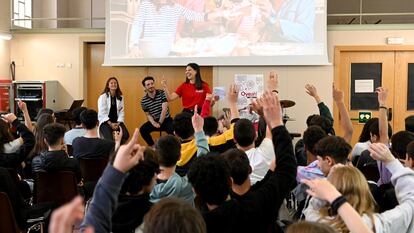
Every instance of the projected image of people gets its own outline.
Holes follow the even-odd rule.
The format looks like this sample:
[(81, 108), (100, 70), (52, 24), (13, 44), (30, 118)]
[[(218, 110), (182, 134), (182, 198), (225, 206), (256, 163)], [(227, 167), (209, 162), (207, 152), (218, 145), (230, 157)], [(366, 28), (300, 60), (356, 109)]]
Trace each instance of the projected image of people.
[(126, 0), (110, 0), (110, 8), (109, 31), (107, 29), (106, 60), (114, 61), (119, 65), (139, 64), (152, 65), (175, 65), (188, 62), (188, 58), (201, 64), (219, 65), (288, 64), (292, 65), (327, 64), (326, 27), (326, 0), (132, 0), (133, 4)]
[(308, 43), (313, 41), (314, 35), (315, 7), (314, 0), (264, 0), (260, 2), (260, 8), (263, 18), (266, 22), (266, 28), (265, 26), (263, 41), (284, 41), (303, 42)]
[(207, 13), (194, 11), (180, 4), (174, 0), (143, 0), (137, 12), (131, 28), (129, 43), (130, 55), (137, 57), (164, 57), (169, 55), (172, 46), (175, 41), (177, 32), (177, 26), (180, 18), (182, 17), (189, 21), (201, 22), (206, 21), (211, 21), (223, 16), (222, 12), (218, 11)]

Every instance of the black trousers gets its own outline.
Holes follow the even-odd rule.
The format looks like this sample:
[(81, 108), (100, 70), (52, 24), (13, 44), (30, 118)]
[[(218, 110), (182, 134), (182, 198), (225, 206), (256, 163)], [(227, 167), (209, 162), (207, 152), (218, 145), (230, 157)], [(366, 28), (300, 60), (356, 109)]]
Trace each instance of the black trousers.
[[(105, 122), (106, 123), (102, 123), (99, 129), (101, 137), (106, 139), (109, 140), (114, 140), (113, 135), (113, 130), (110, 126), (110, 125)], [(123, 135), (121, 140), (121, 144), (123, 144), (128, 140), (130, 136), (128, 131), (123, 122), (119, 122), (119, 125), (122, 129)]]
[(169, 118), (165, 118), (160, 128), (157, 128), (152, 125), (151, 122), (148, 121), (145, 123), (140, 127), (140, 133), (143, 138), (146, 142), (148, 146), (153, 146), (154, 144), (154, 142), (151, 136), (151, 132), (158, 131), (164, 131), (168, 133), (168, 134), (172, 134), (174, 133), (173, 126), (173, 121), (171, 117), (167, 117)]

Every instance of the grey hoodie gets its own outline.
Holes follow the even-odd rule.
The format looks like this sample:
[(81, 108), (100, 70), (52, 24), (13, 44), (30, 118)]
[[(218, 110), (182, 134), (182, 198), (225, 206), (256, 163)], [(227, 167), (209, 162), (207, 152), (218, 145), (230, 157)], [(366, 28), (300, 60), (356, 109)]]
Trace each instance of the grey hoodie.
[(164, 183), (160, 183), (154, 186), (153, 190), (150, 194), (150, 200), (153, 204), (159, 201), (163, 198), (173, 196), (181, 199), (193, 205), (194, 201), (195, 195), (192, 189), (192, 185), (188, 181), (187, 177), (182, 177), (175, 173)]

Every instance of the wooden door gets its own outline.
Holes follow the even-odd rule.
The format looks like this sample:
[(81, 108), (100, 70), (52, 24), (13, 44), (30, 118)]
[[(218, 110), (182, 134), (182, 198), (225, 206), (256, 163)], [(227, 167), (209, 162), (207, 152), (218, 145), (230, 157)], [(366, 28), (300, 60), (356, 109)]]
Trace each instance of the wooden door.
[[(361, 96), (361, 93), (355, 94), (359, 88), (361, 83), (359, 81), (364, 79), (367, 80), (375, 80), (374, 74), (371, 78), (369, 72), (367, 72), (366, 76), (359, 74), (360, 78), (357, 77), (351, 78), (351, 72), (356, 76), (352, 69), (353, 66), (355, 73), (356, 67), (375, 66), (380, 68), (379, 82), (374, 82), (373, 89), (382, 86), (388, 88), (389, 91), (387, 107), (394, 109), (393, 101), (394, 97), (394, 78), (395, 72), (394, 67), (394, 51), (346, 51), (338, 52), (338, 50), (335, 58), (335, 85), (340, 89), (344, 91), (344, 101), (346, 106), (349, 111), (349, 115), (352, 120), (354, 131), (351, 145), (353, 145), (357, 142), (364, 125), (359, 123), (358, 122), (358, 113), (361, 111), (365, 111), (372, 112), (372, 117), (378, 117), (378, 106), (376, 106), (374, 94), (370, 93), (362, 93), (370, 97), (355, 101), (356, 96)], [(334, 111), (335, 124), (334, 126), (337, 132), (337, 135), (342, 136), (343, 134), (340, 128), (338, 112)], [(366, 109), (358, 107), (361, 102), (370, 100), (370, 104), (366, 104)], [(389, 122), (393, 127), (393, 121)], [(336, 58), (340, 55), (339, 59)]]
[[(105, 47), (103, 43), (92, 43), (87, 46), (86, 56), (87, 78), (87, 92), (86, 101), (87, 107), (97, 110), (97, 101), (99, 96), (102, 92), (108, 78), (113, 76), (117, 77), (121, 89), (125, 100), (125, 123), (131, 135), (133, 134), (134, 128), (138, 128), (148, 120), (141, 108), (140, 102), (145, 93), (141, 82), (144, 77), (149, 75), (154, 77), (156, 81), (156, 88), (161, 89), (161, 79), (163, 75), (166, 78), (170, 91), (174, 91), (181, 83), (185, 81), (185, 65), (178, 67), (121, 67), (101, 66), (104, 62), (104, 57)], [(212, 87), (212, 67), (201, 67), (202, 79)], [(173, 116), (182, 110), (181, 99), (170, 103), (170, 111)], [(157, 133), (153, 133), (153, 139), (157, 138), (160, 135)], [(140, 136), (139, 142), (144, 145), (146, 144)]]

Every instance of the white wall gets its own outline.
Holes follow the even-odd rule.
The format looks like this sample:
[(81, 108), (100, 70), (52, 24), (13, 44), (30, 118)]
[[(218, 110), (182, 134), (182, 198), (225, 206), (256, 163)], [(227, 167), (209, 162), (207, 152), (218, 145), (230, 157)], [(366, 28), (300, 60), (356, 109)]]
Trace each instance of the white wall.
[[(97, 36), (92, 34), (15, 34), (11, 43), (11, 60), (16, 61), (16, 80), (58, 80), (60, 84), (58, 100), (58, 108), (68, 108), (74, 99), (84, 98), (84, 83), (82, 77), (83, 69), (81, 43), (82, 38), (93, 37)], [(104, 41), (103, 34), (98, 36), (99, 40)], [(61, 64), (65, 67), (56, 67)]]
[[(10, 77), (9, 67), (10, 61), (10, 41), (0, 40), (0, 79), (9, 79)], [(0, 0), (0, 32), (7, 33), (10, 31), (10, 0)]]

